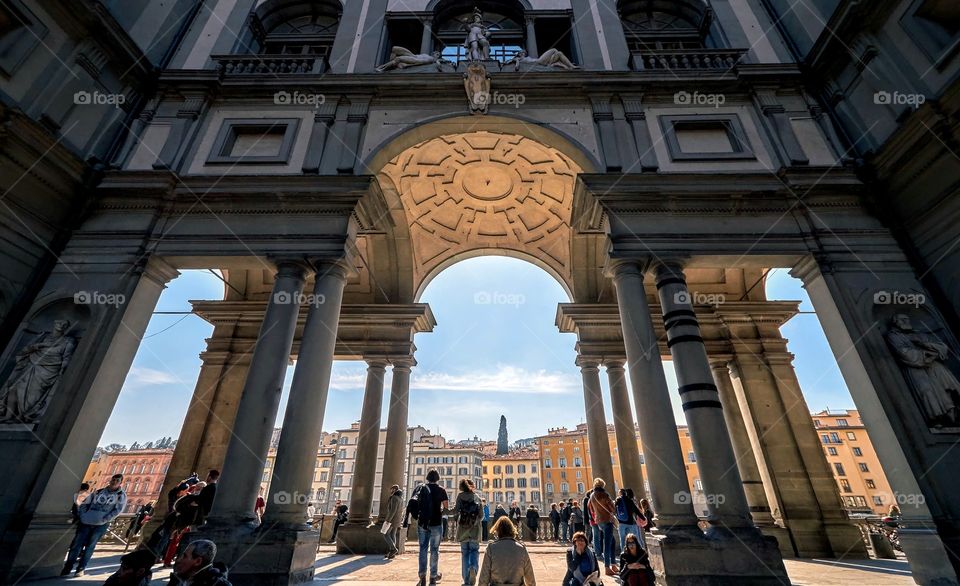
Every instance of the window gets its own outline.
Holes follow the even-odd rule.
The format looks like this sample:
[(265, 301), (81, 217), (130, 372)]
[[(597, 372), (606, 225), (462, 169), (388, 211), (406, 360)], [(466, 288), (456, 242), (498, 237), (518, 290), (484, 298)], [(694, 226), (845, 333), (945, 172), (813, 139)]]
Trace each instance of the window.
[(698, 478), (694, 480), (693, 487), (695, 491), (703, 492), (703, 488), (702, 481)]
[(346, 454), (346, 450), (341, 449), (338, 453), (338, 458), (343, 459), (347, 457)]
[(821, 434), (821, 437), (822, 443), (827, 444), (831, 443), (830, 438), (828, 434)]
[(869, 472), (869, 469), (867, 463), (861, 462), (858, 464), (860, 472)]
[(834, 432), (833, 431), (830, 435), (831, 442), (834, 443), (841, 443), (841, 441), (838, 434)]
[(569, 492), (569, 484), (566, 482), (562, 482), (560, 486), (561, 486), (561, 493), (564, 494), (568, 494)]
[(696, 457), (695, 452), (691, 451), (689, 452), (688, 453), (688, 461), (692, 463), (696, 463)]
[(483, 472), (483, 474), (487, 474), (487, 466), (483, 466), (482, 470)]
[(546, 458), (544, 462), (544, 468), (552, 468), (552, 462), (551, 458)]
[(207, 164), (286, 164), (289, 158), (300, 121), (297, 117), (285, 119), (225, 119), (215, 139), (214, 145), (207, 160)]
[(336, 472), (339, 473), (343, 473), (345, 464), (344, 462), (339, 462), (336, 467)]
[(507, 488), (514, 488), (514, 479), (512, 478), (506, 478), (504, 481), (504, 487)]
[(538, 503), (541, 499), (540, 496), (540, 492), (536, 490), (532, 491), (531, 492), (531, 498), (532, 502)]
[(883, 499), (883, 497), (878, 495), (872, 497), (873, 503), (876, 505), (882, 505), (884, 504)]
[(508, 474), (513, 474), (513, 466), (511, 465), (505, 465), (505, 473)]
[(848, 427), (849, 425), (847, 420), (842, 418), (836, 420), (836, 423), (838, 427)]
[(832, 456), (837, 456), (838, 454), (837, 449), (833, 447), (828, 447), (828, 454)]
[(496, 474), (500, 474), (502, 473), (502, 469), (501, 466), (498, 465), (493, 467), (493, 473)]
[(321, 467), (325, 467), (326, 468), (330, 467), (330, 459), (323, 459), (321, 465)]
[(577, 483), (577, 489), (578, 493), (582, 493), (581, 494), (585, 492), (583, 483)]
[(643, 465), (645, 464), (644, 455), (645, 454), (641, 453), (639, 455), (639, 460), (641, 465)]
[(22, 0), (8, 0), (0, 4), (0, 71), (9, 76), (13, 74), (47, 35), (48, 30), (33, 13)]
[(855, 441), (857, 438), (856, 439), (856, 434), (853, 432), (847, 432), (847, 439)]
[[(709, 31), (709, 18), (707, 10), (696, 5), (701, 4), (684, 2), (653, 3), (635, 0), (618, 2), (621, 19), (629, 50), (633, 53), (646, 53), (660, 51), (693, 50), (715, 45), (707, 35)], [(634, 69), (642, 69), (642, 63), (634, 59)], [(669, 7), (668, 12), (663, 7)]]
[(671, 115), (659, 117), (665, 141), (672, 160), (684, 161), (718, 159), (753, 159), (754, 155), (737, 114), (724, 115)]
[(467, 467), (459, 467), (458, 470), (458, 474), (462, 476), (466, 476), (469, 475), (469, 468)]
[(349, 442), (349, 438), (345, 436), (343, 436), (339, 438), (339, 443), (342, 445), (347, 445)]
[(520, 463), (517, 467), (517, 473), (520, 474), (525, 474), (526, 472), (526, 466)]
[(520, 488), (525, 488), (527, 487), (527, 483), (526, 478), (518, 478), (516, 482), (517, 482), (517, 487)]
[(838, 476), (845, 476), (845, 472), (842, 463), (836, 462), (834, 464), (835, 471)]
[(537, 471), (537, 465), (535, 464), (531, 464), (531, 473), (536, 473)]
[(840, 481), (840, 485), (843, 492), (848, 492), (846, 493), (852, 492), (852, 489), (850, 484), (848, 480), (846, 479), (841, 479)]
[(955, 55), (960, 44), (960, 5), (950, 0), (915, 0), (901, 19), (901, 24), (913, 40), (931, 59), (938, 69), (942, 69), (951, 57)]
[(857, 447), (854, 447), (853, 449), (853, 453), (855, 456), (862, 457), (863, 455), (861, 448)]
[(865, 482), (866, 488), (871, 489), (875, 489), (876, 487), (875, 481), (871, 479), (866, 479)]
[(530, 480), (530, 487), (535, 488), (539, 488), (540, 484), (539, 482), (539, 478), (535, 477), (531, 477)]
[(581, 467), (583, 466), (581, 458), (577, 457), (575, 457), (574, 460), (574, 466), (577, 467)]
[(553, 494), (554, 490), (554, 486), (553, 483), (546, 483), (546, 493), (549, 494)]
[(566, 466), (566, 459), (564, 458), (560, 458), (559, 461), (559, 467), (561, 468), (565, 468)]
[(419, 467), (417, 467), (416, 470), (416, 475), (418, 476), (422, 476), (423, 474), (423, 468)]
[(819, 419), (815, 419), (814, 422), (814, 424), (815, 428), (819, 428), (821, 426), (821, 422)]
[(581, 470), (577, 470), (575, 475), (577, 479), (583, 478), (582, 477), (582, 472)]
[(327, 471), (323, 471), (320, 473), (320, 477), (319, 481), (322, 482), (326, 482), (328, 479), (328, 473)]
[(328, 57), (336, 34), (340, 15), (339, 6), (332, 2), (304, 2), (265, 3), (276, 7), (271, 10), (262, 9), (254, 14), (251, 24), (255, 36), (261, 45), (263, 55), (310, 55)]

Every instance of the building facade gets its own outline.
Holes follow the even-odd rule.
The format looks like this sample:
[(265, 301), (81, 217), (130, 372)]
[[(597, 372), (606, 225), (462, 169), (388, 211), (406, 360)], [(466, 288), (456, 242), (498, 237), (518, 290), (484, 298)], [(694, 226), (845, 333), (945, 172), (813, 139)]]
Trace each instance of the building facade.
[[(960, 558), (960, 504), (955, 485), (958, 387), (960, 185), (953, 145), (960, 142), (956, 3), (939, 0), (815, 0), (798, 9), (788, 0), (677, 0), (673, 2), (557, 0), (185, 0), (166, 2), (10, 0), (0, 6), (3, 142), (0, 272), (0, 473), (11, 480), (0, 495), (0, 582), (55, 575), (61, 563), (62, 510), (99, 439), (164, 286), (182, 270), (220, 269), (228, 282), (223, 299), (194, 302), (193, 311), (214, 325), (167, 480), (216, 467), (224, 473), (210, 519), (234, 584), (290, 583), (313, 578), (312, 544), (278, 532), (267, 539), (250, 529), (287, 365), (297, 363), (269, 487), (274, 495), (311, 491), (333, 360), (364, 360), (368, 368), (350, 487), (351, 520), (337, 534), (341, 552), (382, 552), (383, 540), (370, 525), (383, 427), (383, 484), (403, 482), (414, 337), (428, 335), (437, 323), (420, 294), (433, 277), (458, 260), (493, 251), (525, 258), (555, 277), (570, 297), (557, 310), (557, 328), (577, 335), (592, 474), (639, 485), (644, 474), (663, 529), (684, 539), (651, 538), (652, 559), (666, 580), (684, 582), (706, 574), (727, 582), (780, 583), (786, 580), (780, 547), (800, 557), (865, 556), (860, 534), (849, 522), (779, 329), (798, 309), (796, 302), (769, 302), (760, 284), (772, 268), (784, 268), (803, 281), (895, 493), (913, 496), (901, 540), (918, 582), (956, 584)], [(682, 447), (661, 365), (672, 359), (705, 494), (710, 525), (737, 529), (709, 541), (699, 530)], [(268, 497), (270, 519), (283, 527), (303, 517), (300, 503), (279, 503)], [(612, 403), (619, 450), (611, 451), (603, 401)], [(49, 348), (41, 385), (31, 355)], [(386, 422), (382, 422), (387, 368), (393, 369)], [(637, 427), (648, 456), (643, 469), (633, 439)], [(600, 373), (612, 383), (605, 400)]]
[[(122, 485), (127, 494), (127, 504), (125, 513), (135, 512), (140, 506), (150, 502), (156, 504), (161, 494), (174, 451), (171, 447), (166, 449), (143, 449), (108, 452), (101, 453), (99, 459), (91, 462), (86, 472), (85, 479), (93, 490), (106, 487), (114, 474), (122, 474), (124, 477)], [(202, 476), (205, 472), (198, 471)]]
[[(821, 440), (828, 462), (832, 468), (845, 506), (852, 513), (871, 513), (879, 515), (888, 515), (891, 505), (900, 505), (897, 494), (893, 492), (881, 466), (879, 459), (858, 411), (854, 410), (834, 411), (826, 410), (811, 414)], [(908, 496), (899, 496), (900, 501), (907, 500)]]
[(432, 469), (436, 469), (440, 475), (439, 485), (446, 489), (451, 499), (457, 496), (459, 479), (470, 479), (478, 490), (484, 485), (483, 469), (484, 455), (477, 445), (464, 447), (449, 443), (442, 435), (424, 435), (411, 443), (405, 490), (406, 495), (412, 495), (419, 486), (426, 483), (426, 475)]
[(543, 511), (541, 465), (537, 450), (529, 448), (519, 448), (502, 455), (495, 454), (482, 456), (482, 469), (482, 492), (492, 510), (498, 503), (507, 508), (516, 500), (523, 510), (531, 503)]

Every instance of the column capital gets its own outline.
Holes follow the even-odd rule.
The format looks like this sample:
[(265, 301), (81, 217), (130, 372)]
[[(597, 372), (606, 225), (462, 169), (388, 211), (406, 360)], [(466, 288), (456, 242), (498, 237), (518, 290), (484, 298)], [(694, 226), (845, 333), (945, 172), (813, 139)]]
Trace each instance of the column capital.
[(318, 279), (325, 276), (332, 276), (344, 281), (347, 279), (351, 272), (356, 271), (354, 267), (349, 266), (345, 257), (338, 258), (320, 257), (307, 259), (315, 272), (315, 278)]
[(599, 372), (599, 367), (601, 363), (601, 359), (590, 356), (578, 356), (575, 362), (576, 365), (580, 367), (581, 372), (586, 372), (591, 370)]
[(626, 362), (626, 358), (609, 358), (603, 360), (603, 364), (606, 368), (608, 372), (611, 371), (624, 371), (624, 366)]
[(276, 277), (289, 277), (301, 279), (305, 278), (308, 271), (312, 269), (309, 263), (302, 257), (270, 257), (269, 260), (276, 268)]
[(643, 280), (647, 271), (650, 269), (654, 261), (653, 257), (645, 256), (622, 258), (608, 258), (603, 269), (604, 275), (611, 278), (615, 279), (631, 276), (636, 276)]
[(409, 371), (418, 364), (415, 358), (411, 356), (407, 357), (391, 358), (390, 362), (392, 365), (392, 371), (404, 370)]
[(368, 364), (368, 370), (376, 370), (385, 371), (390, 362), (387, 358), (383, 357), (364, 357), (363, 360)]
[(669, 279), (679, 279), (683, 281), (683, 285), (686, 286), (684, 270), (687, 259), (676, 257), (671, 257), (667, 258), (658, 258), (654, 264), (653, 268), (659, 289), (660, 282)]

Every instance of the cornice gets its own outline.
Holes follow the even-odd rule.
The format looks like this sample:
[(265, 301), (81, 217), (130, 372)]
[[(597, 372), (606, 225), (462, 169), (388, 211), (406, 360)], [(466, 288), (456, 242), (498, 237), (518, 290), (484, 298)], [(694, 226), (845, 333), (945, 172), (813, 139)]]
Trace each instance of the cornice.
[[(341, 308), (339, 326), (344, 331), (352, 327), (368, 328), (373, 327), (409, 330), (413, 333), (430, 332), (437, 324), (429, 304), (343, 304)], [(240, 325), (259, 326), (262, 322), (266, 311), (267, 301), (230, 301), (190, 300), (191, 305), (195, 314), (213, 325)], [(308, 308), (302, 306), (297, 323), (302, 326), (306, 319)]]

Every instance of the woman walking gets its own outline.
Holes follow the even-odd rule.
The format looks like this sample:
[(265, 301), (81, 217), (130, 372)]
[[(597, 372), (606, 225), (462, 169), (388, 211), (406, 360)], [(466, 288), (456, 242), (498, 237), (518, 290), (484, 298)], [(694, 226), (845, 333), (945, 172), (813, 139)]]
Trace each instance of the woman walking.
[(479, 549), (482, 532), (483, 505), (481, 498), (474, 492), (474, 484), (468, 479), (462, 479), (459, 484), (459, 493), (456, 499), (454, 508), (449, 510), (449, 514), (457, 520), (456, 538), (461, 547), (462, 571), (463, 586), (473, 586), (479, 570)]
[(615, 504), (605, 489), (605, 481), (597, 477), (594, 482), (594, 488), (589, 503), (590, 512), (596, 525), (595, 529), (599, 532), (606, 576), (616, 576), (620, 569), (616, 566), (614, 544)]
[(478, 580), (478, 586), (535, 586), (536, 582), (530, 557), (524, 545), (517, 541), (517, 528), (508, 518), (502, 517), (495, 522), (491, 532), (497, 541), (488, 544), (484, 557)]
[(567, 571), (562, 583), (563, 586), (592, 586), (600, 584), (600, 571), (596, 555), (589, 548), (586, 536), (582, 531), (578, 531), (573, 534), (572, 545), (566, 554)]

